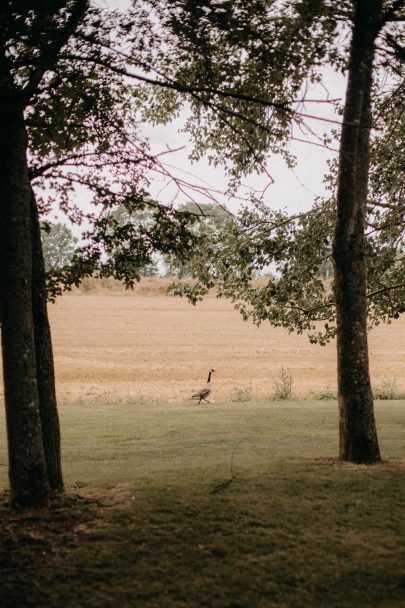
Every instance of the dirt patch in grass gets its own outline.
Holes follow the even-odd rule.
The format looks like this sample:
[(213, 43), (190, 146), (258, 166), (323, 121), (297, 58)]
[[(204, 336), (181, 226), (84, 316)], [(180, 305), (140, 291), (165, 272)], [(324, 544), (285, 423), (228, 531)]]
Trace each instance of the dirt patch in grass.
[[(124, 493), (121, 484), (108, 491), (101, 491), (90, 488), (71, 487), (67, 494), (54, 496), (48, 508), (31, 509), (11, 511), (8, 506), (8, 492), (1, 492), (0, 497), (0, 528), (1, 532), (0, 559), (1, 571), (4, 575), (5, 569), (13, 570), (37, 568), (47, 565), (51, 557), (59, 553), (63, 553), (74, 544), (77, 536), (100, 527), (107, 511), (115, 508), (119, 503), (124, 509), (128, 504), (128, 490)], [(40, 549), (37, 553), (38, 561), (32, 562), (32, 552), (35, 548)]]

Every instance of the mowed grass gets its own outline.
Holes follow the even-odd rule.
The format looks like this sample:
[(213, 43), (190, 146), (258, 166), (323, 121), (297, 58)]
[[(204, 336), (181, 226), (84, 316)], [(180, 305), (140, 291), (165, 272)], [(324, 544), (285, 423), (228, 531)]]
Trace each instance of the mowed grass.
[[(384, 464), (370, 467), (339, 464), (335, 458), (337, 451), (337, 406), (335, 402), (280, 402), (209, 405), (66, 406), (60, 409), (63, 437), (64, 471), (71, 502), (56, 501), (49, 512), (8, 516), (2, 506), (3, 544), (0, 553), (1, 607), (113, 607), (180, 608), (331, 607), (392, 608), (405, 606), (405, 496), (403, 448), (405, 425), (405, 401), (377, 402), (376, 413)], [(6, 483), (6, 457), (1, 437), (1, 485)]]

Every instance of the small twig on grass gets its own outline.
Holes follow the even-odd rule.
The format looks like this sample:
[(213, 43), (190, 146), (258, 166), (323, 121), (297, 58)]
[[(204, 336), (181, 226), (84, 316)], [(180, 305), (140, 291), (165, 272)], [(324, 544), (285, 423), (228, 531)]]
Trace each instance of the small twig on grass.
[(230, 466), (231, 477), (215, 485), (210, 492), (211, 495), (215, 495), (219, 493), (228, 487), (229, 487), (236, 477), (233, 466), (234, 462), (234, 457), (237, 449), (244, 440), (243, 439), (237, 443), (234, 447), (232, 454)]

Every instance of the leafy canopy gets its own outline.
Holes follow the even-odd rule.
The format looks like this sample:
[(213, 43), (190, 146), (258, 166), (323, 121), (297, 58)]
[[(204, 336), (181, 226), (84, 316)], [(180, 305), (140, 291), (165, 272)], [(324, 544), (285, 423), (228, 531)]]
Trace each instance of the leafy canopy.
[[(334, 209), (334, 181), (337, 168), (332, 164), (329, 179), (331, 197), (316, 201), (311, 212), (291, 217), (287, 212), (270, 210), (262, 197), (252, 196), (250, 204), (220, 230), (206, 225), (201, 232), (194, 229), (195, 215), (173, 205), (163, 205), (148, 195), (150, 172), (171, 179), (160, 155), (152, 155), (140, 129), (138, 121), (169, 122), (185, 107), (190, 115), (184, 127), (194, 140), (193, 158), (204, 156), (227, 167), (234, 188), (245, 174), (265, 171), (269, 153), (281, 153), (291, 165), (294, 161), (287, 144), (292, 139), (310, 139), (319, 146), (325, 143), (313, 129), (313, 116), (322, 125), (318, 110), (331, 101), (319, 94), (325, 67), (338, 70), (346, 68), (353, 2), (322, 0), (256, 0), (252, 2), (221, 0), (144, 0), (126, 11), (110, 11), (81, 0), (56, 1), (51, 7), (35, 0), (26, 3), (15, 0), (1, 5), (1, 30), (12, 90), (25, 105), (31, 178), (43, 214), (57, 204), (75, 222), (86, 222), (85, 243), (78, 250), (72, 264), (53, 277), (53, 287), (75, 283), (87, 274), (113, 275), (131, 285), (158, 250), (185, 260), (197, 249), (200, 255), (192, 261), (200, 283), (190, 296), (196, 300), (212, 282), (258, 322), (264, 319), (301, 331), (315, 328), (314, 319), (323, 318), (326, 338), (334, 333), (333, 293), (320, 279), (318, 269), (329, 258)], [(390, 289), (401, 284), (403, 229), (403, 188), (400, 176), (404, 161), (399, 154), (404, 140), (402, 69), (404, 35), (395, 19), (397, 1), (387, 1), (384, 7), (386, 24), (378, 40), (374, 105), (375, 124), (368, 223), (370, 320), (388, 319), (401, 312), (402, 289)], [(112, 211), (124, 208), (129, 218), (147, 211), (149, 222), (115, 222)], [(252, 278), (270, 267), (276, 269), (276, 277), (260, 290), (252, 284)], [(178, 191), (184, 191), (184, 185), (174, 178)], [(83, 198), (92, 204), (83, 207)]]
[[(105, 9), (81, 0), (56, 1), (51, 5), (32, 0), (26, 3), (15, 0), (2, 4), (0, 30), (5, 58), (4, 66), (10, 74), (8, 94), (25, 108), (30, 178), (42, 216), (58, 206), (72, 222), (86, 225), (81, 246), (77, 248), (71, 264), (52, 272), (49, 285), (52, 293), (57, 293), (60, 286), (69, 286), (89, 274), (111, 275), (124, 280), (129, 287), (139, 278), (143, 267), (152, 261), (155, 251), (169, 252), (173, 250), (181, 257), (189, 251), (194, 239), (193, 233), (188, 227), (194, 220), (189, 215), (178, 212), (173, 204), (165, 205), (151, 199), (148, 193), (151, 171), (167, 180), (172, 178), (164, 164), (163, 153), (153, 155), (139, 128), (139, 100), (130, 78), (128, 60), (116, 46), (122, 48), (129, 44), (128, 33), (135, 27), (128, 22), (130, 14)], [(153, 223), (120, 225), (111, 220), (111, 211), (124, 207), (129, 215), (149, 209)], [(122, 255), (113, 254), (120, 248)]]
[[(268, 154), (281, 153), (291, 165), (295, 162), (288, 149), (288, 142), (298, 137), (310, 140), (317, 145), (333, 144), (338, 135), (336, 131), (321, 137), (312, 125), (325, 123), (318, 109), (331, 102), (326, 95), (321, 96), (325, 69), (343, 70), (347, 67), (353, 2), (336, 3), (325, 0), (291, 0), (283, 2), (264, 0), (253, 2), (218, 0), (177, 0), (170, 4), (157, 0), (145, 3), (147, 10), (153, 9), (149, 38), (150, 50), (144, 68), (171, 83), (180, 83), (187, 94), (189, 117), (185, 127), (195, 142), (194, 159), (208, 154), (212, 162), (226, 165), (234, 184), (238, 184), (242, 176), (254, 171), (265, 172)], [(320, 270), (330, 258), (335, 212), (336, 163), (332, 161), (326, 181), (331, 195), (315, 201), (309, 212), (292, 216), (285, 211), (271, 210), (263, 197), (252, 195), (250, 203), (221, 230), (206, 228), (189, 268), (198, 280), (195, 286), (177, 286), (175, 290), (196, 302), (215, 284), (219, 294), (232, 299), (245, 318), (251, 317), (257, 324), (265, 320), (300, 332), (310, 331), (312, 340), (327, 341), (336, 332), (333, 291), (330, 282), (322, 280)], [(402, 67), (404, 34), (399, 21), (403, 10), (398, 2), (386, 2), (381, 17), (381, 32), (377, 42), (373, 105), (374, 125), (370, 174), (370, 192), (367, 221), (369, 320), (374, 323), (395, 317), (404, 311), (404, 263), (402, 254), (404, 234), (403, 167), (404, 128)], [(158, 122), (169, 122), (184, 104), (184, 94), (177, 92), (152, 89), (144, 96), (147, 107), (144, 115)], [(255, 277), (271, 268), (276, 275), (258, 284)], [(341, 106), (335, 101), (337, 113), (332, 122), (340, 124)]]

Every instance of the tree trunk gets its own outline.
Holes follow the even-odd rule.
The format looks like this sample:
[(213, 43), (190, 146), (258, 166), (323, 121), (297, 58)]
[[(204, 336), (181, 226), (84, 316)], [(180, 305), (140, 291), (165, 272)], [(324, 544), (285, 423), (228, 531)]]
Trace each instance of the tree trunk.
[(4, 69), (5, 59), (0, 64), (0, 258), (0, 297), (2, 328), (2, 352), (9, 456), (10, 501), (13, 506), (37, 506), (46, 503), (49, 493), (42, 439), (42, 432), (37, 385), (31, 287), (32, 261), (30, 214), (30, 186), (26, 156), (27, 142), (22, 109), (17, 98), (12, 93), (11, 79)]
[(367, 321), (365, 228), (369, 163), (369, 142), (371, 115), (371, 93), (373, 62), (375, 50), (375, 41), (378, 31), (377, 23), (381, 13), (382, 0), (356, 0), (349, 71), (340, 147), (337, 198), (337, 217), (333, 252), (335, 272), (335, 288), (337, 316), (337, 335), (340, 459), (358, 463), (375, 463), (381, 460), (377, 436), (369, 371), (367, 333)]
[(56, 395), (52, 342), (47, 310), (47, 297), (44, 259), (43, 254), (39, 216), (34, 193), (31, 188), (31, 219), (33, 259), (32, 274), (32, 298), (35, 344), (37, 377), (43, 444), (45, 455), (48, 481), (52, 491), (63, 491), (60, 440), (60, 431)]

